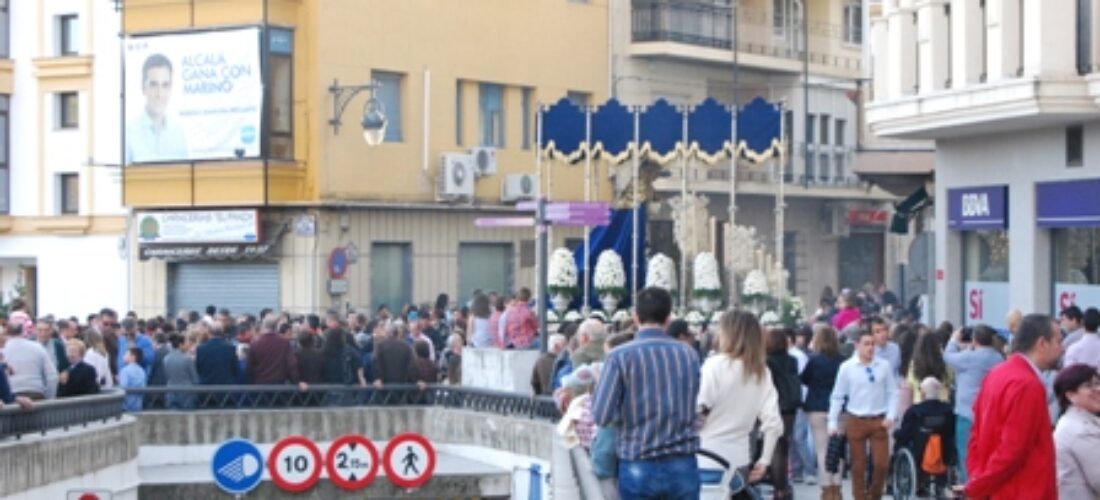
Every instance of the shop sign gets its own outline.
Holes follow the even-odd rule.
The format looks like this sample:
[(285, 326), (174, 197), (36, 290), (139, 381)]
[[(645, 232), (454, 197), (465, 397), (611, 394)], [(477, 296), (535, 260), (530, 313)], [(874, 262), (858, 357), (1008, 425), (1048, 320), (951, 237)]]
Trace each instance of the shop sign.
[(858, 226), (886, 226), (889, 219), (889, 215), (887, 211), (883, 210), (867, 209), (852, 209), (848, 211), (847, 218), (849, 225)]
[(1055, 283), (1054, 290), (1054, 298), (1052, 312), (1057, 315), (1061, 310), (1073, 305), (1077, 305), (1082, 308), (1094, 306), (1100, 303), (1100, 285), (1077, 284), (1061, 283)]
[(1036, 184), (1036, 218), (1038, 227), (1051, 228), (1082, 227), (1100, 227), (1100, 204), (1095, 203), (1096, 194), (1100, 189), (1100, 179), (1076, 179), (1069, 181), (1045, 182)]
[(141, 212), (136, 215), (139, 241), (143, 244), (158, 243), (235, 243), (246, 244), (255, 243), (260, 240), (260, 215), (258, 210), (232, 210)]
[(967, 281), (964, 286), (965, 300), (965, 324), (969, 326), (984, 324), (996, 328), (1001, 328), (1005, 326), (1004, 322), (1009, 309), (1009, 301), (1010, 287), (1008, 282), (987, 282)]
[(199, 244), (191, 245), (181, 244), (159, 245), (142, 245), (139, 250), (139, 256), (141, 260), (155, 259), (174, 260), (202, 260), (231, 259), (261, 257), (269, 253), (272, 245), (268, 243), (258, 243), (256, 244), (215, 244), (205, 245)]
[(1002, 186), (969, 187), (948, 190), (948, 227), (955, 230), (1004, 229), (1008, 227), (1008, 187)]

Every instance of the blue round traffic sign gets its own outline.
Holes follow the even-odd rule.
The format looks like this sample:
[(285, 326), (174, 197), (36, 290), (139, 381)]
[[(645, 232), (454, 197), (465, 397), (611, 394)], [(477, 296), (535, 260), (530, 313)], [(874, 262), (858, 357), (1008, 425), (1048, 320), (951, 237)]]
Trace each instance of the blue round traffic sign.
[(215, 452), (211, 464), (214, 481), (220, 488), (228, 493), (236, 495), (247, 493), (256, 487), (262, 479), (263, 471), (263, 457), (258, 448), (252, 443), (243, 439), (231, 439), (222, 443)]

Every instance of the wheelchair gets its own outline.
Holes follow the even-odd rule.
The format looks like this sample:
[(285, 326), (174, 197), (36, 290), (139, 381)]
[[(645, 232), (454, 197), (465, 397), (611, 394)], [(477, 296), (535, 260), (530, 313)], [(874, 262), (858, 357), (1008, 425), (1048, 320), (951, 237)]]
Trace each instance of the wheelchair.
[[(895, 445), (894, 452), (890, 460), (890, 470), (888, 480), (895, 500), (905, 500), (922, 498), (945, 499), (955, 497), (951, 489), (959, 477), (957, 470), (957, 455), (954, 449), (954, 415), (949, 405), (928, 405), (924, 408), (913, 407), (904, 416), (902, 428), (895, 433)], [(927, 444), (933, 436), (938, 436), (941, 443), (944, 473), (931, 474), (922, 469), (922, 464)]]

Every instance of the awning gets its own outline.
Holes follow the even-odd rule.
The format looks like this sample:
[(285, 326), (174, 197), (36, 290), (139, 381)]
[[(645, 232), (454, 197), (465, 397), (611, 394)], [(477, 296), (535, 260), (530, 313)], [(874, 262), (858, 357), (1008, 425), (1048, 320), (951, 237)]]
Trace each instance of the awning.
[(259, 259), (268, 257), (288, 227), (287, 222), (264, 222), (263, 227), (264, 241), (252, 243), (185, 243), (163, 244), (140, 244), (139, 249), (139, 260), (159, 259), (171, 262), (192, 261), (225, 260)]
[(854, 155), (852, 171), (862, 179), (878, 186), (898, 196), (906, 196), (933, 179), (935, 167), (935, 156), (933, 152), (927, 151), (861, 151)]

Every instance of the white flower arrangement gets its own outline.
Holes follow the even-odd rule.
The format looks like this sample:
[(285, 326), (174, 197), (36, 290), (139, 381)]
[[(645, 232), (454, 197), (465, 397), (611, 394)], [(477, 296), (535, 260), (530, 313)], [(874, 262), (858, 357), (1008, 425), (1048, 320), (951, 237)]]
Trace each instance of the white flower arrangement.
[(547, 309), (546, 313), (547, 323), (555, 323), (559, 322), (559, 317), (556, 312), (551, 309)]
[(554, 251), (549, 260), (548, 279), (548, 289), (551, 295), (562, 295), (571, 296), (575, 294), (577, 287), (577, 280), (578, 272), (575, 260), (572, 252), (565, 248), (559, 248)]
[(621, 298), (625, 293), (626, 278), (622, 258), (614, 251), (609, 249), (601, 252), (598, 258), (595, 270), (594, 283), (594, 288), (599, 296), (610, 295)]
[(693, 296), (701, 298), (720, 298), (722, 294), (717, 260), (714, 254), (709, 252), (702, 252), (695, 257), (693, 265), (694, 283)]
[(760, 318), (760, 322), (762, 326), (767, 327), (777, 326), (781, 324), (780, 316), (774, 311), (769, 310), (762, 314)]
[(670, 291), (677, 290), (677, 279), (675, 264), (672, 259), (662, 253), (658, 253), (651, 258), (649, 262), (646, 277), (646, 287), (657, 287)]
[(764, 272), (757, 270), (752, 270), (747, 275), (744, 282), (742, 294), (744, 300), (749, 301), (767, 298), (769, 295), (768, 279)]
[(564, 316), (564, 322), (576, 322), (580, 321), (584, 319), (582, 315), (578, 311), (574, 310), (569, 310)]
[(625, 309), (621, 309), (616, 312), (612, 316), (611, 320), (616, 323), (624, 321), (628, 321), (632, 319), (632, 312)]
[(717, 324), (721, 321), (722, 316), (727, 311), (721, 310), (716, 310), (711, 314), (710, 321), (711, 324)]
[(699, 325), (706, 322), (706, 318), (698, 311), (692, 310), (687, 313), (684, 319), (687, 323), (695, 325)]
[(731, 240), (730, 249), (727, 253), (730, 261), (729, 264), (736, 273), (742, 274), (752, 270), (755, 265), (756, 249), (758, 245), (756, 231), (754, 227), (748, 226), (735, 226), (731, 231)]

